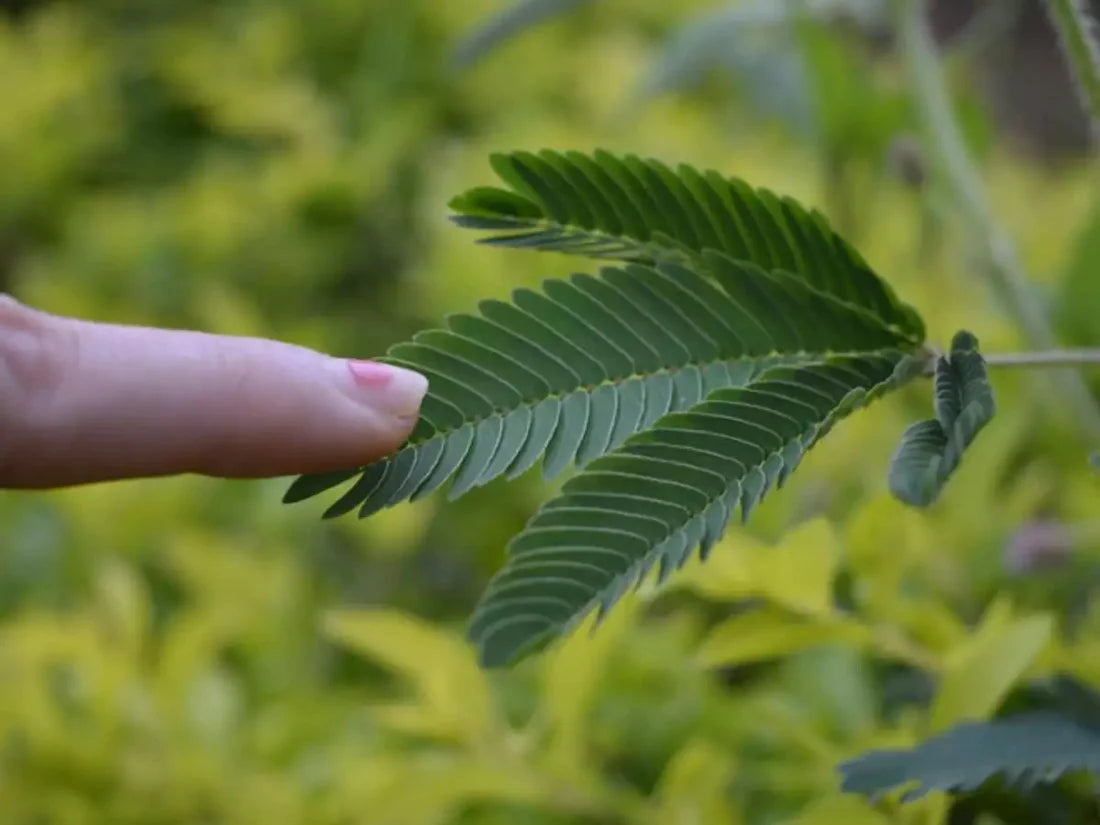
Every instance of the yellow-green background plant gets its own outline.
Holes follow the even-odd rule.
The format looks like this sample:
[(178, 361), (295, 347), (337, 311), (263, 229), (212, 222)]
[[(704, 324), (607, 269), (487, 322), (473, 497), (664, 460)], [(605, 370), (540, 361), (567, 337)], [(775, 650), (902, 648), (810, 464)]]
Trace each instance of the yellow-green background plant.
[[(1100, 687), (1100, 616), (1088, 603), (1100, 545), (1100, 482), (1075, 419), (1027, 373), (994, 372), (1000, 414), (973, 445), (942, 501), (921, 513), (890, 499), (885, 478), (889, 455), (907, 424), (928, 415), (927, 388), (915, 387), (840, 426), (753, 520), (659, 590), (643, 589), (592, 634), (585, 631), (512, 671), (483, 673), (463, 637), (463, 621), (514, 534), (546, 493), (536, 478), (485, 487), (450, 505), (437, 496), (359, 520), (319, 521), (320, 505), (281, 506), (285, 480), (243, 483), (187, 478), (0, 497), (0, 821), (18, 823), (736, 823), (943, 823), (951, 803), (937, 794), (905, 807), (840, 795), (836, 764), (872, 748), (910, 746), (967, 718), (990, 718), (1022, 684), (1059, 672)], [(924, 315), (933, 342), (972, 328), (988, 353), (1025, 348), (1020, 329), (989, 297), (969, 224), (959, 221), (933, 169), (911, 169), (898, 154), (920, 127), (901, 59), (877, 53), (847, 29), (799, 28), (793, 47), (808, 68), (812, 129), (760, 107), (741, 74), (708, 73), (693, 90), (626, 105), (676, 28), (711, 4), (591, 3), (504, 44), (460, 73), (449, 63), (455, 45), (499, 4), (372, 0), (134, 4), (38, 2), (0, 19), (0, 282), (21, 300), (61, 314), (277, 337), (342, 354), (371, 355), (473, 302), (579, 268), (564, 257), (487, 251), (447, 224), (450, 195), (485, 182), (485, 156), (507, 147), (605, 148), (716, 168), (823, 208), (882, 275)], [(999, 132), (968, 82), (973, 64), (950, 57), (961, 117), (996, 214), (1070, 343), (1097, 345), (1100, 312), (1088, 312), (1097, 269), (1097, 162), (1075, 157), (1040, 165)]]

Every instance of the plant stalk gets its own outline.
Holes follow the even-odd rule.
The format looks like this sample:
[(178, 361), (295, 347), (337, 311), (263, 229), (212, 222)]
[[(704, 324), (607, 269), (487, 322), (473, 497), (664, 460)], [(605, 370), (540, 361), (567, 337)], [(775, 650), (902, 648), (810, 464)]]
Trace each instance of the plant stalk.
[(1094, 137), (1100, 141), (1100, 46), (1094, 24), (1084, 6), (1084, 0), (1046, 0), (1048, 11), (1058, 33), (1067, 59), (1077, 82), (1083, 105), (1090, 119)]
[(1028, 352), (983, 354), (983, 359), (989, 367), (1061, 367), (1094, 365), (1100, 367), (1100, 348), (1084, 348)]
[[(1032, 292), (1013, 243), (994, 218), (979, 174), (967, 148), (952, 107), (938, 57), (938, 52), (926, 20), (926, 0), (894, 0), (893, 7), (902, 55), (910, 75), (915, 102), (924, 121), (930, 153), (943, 180), (950, 188), (964, 219), (970, 224), (971, 235), (979, 241), (990, 286), (998, 299), (1019, 325), (1029, 345), (1037, 350), (1052, 350), (1058, 347), (1057, 337), (1040, 304)], [(1080, 375), (1067, 370), (1051, 374), (1059, 393), (1085, 433), (1092, 439), (1100, 438), (1100, 411)]]

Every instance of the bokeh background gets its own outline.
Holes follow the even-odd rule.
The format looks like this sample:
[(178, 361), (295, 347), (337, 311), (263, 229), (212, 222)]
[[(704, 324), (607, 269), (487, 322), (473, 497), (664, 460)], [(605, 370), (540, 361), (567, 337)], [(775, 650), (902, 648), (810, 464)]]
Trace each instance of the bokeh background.
[[(516, 531), (547, 492), (536, 474), (449, 502), (441, 495), (360, 520), (321, 521), (324, 503), (280, 504), (288, 479), (241, 483), (191, 477), (0, 497), (0, 823), (51, 824), (583, 825), (601, 823), (964, 823), (939, 796), (905, 808), (839, 795), (836, 763), (871, 747), (909, 743), (966, 715), (991, 715), (1017, 680), (1061, 670), (1100, 685), (1100, 616), (1089, 606), (1100, 549), (1100, 482), (1085, 460), (1091, 444), (1057, 394), (1028, 374), (997, 372), (1000, 415), (979, 439), (942, 503), (921, 514), (890, 500), (884, 474), (900, 432), (930, 411), (929, 387), (917, 387), (843, 424), (744, 528), (734, 529), (704, 568), (693, 564), (659, 591), (646, 587), (600, 627), (508, 672), (478, 671), (462, 623)], [(718, 169), (818, 205), (925, 318), (938, 342), (965, 326), (992, 352), (1022, 348), (1022, 335), (988, 290), (981, 246), (930, 156), (884, 2), (823, 2), (796, 25), (780, 3), (614, 0), (561, 3), (562, 12), (525, 31), (485, 27), (507, 5), (495, 0), (82, 0), (0, 2), (0, 288), (39, 308), (90, 318), (275, 337), (341, 355), (367, 356), (483, 298), (593, 265), (549, 255), (487, 249), (447, 222), (447, 199), (468, 186), (493, 183), (486, 157), (492, 150), (601, 147)], [(958, 114), (993, 205), (1066, 344), (1100, 343), (1100, 177), (1087, 126), (1039, 4), (945, 0), (929, 10)]]

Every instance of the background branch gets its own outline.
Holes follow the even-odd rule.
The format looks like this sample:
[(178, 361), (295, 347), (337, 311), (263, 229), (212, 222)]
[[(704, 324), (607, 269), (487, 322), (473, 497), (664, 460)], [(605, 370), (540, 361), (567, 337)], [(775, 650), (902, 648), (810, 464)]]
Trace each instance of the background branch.
[[(911, 79), (913, 94), (927, 134), (929, 151), (943, 180), (949, 187), (963, 217), (970, 225), (971, 235), (979, 245), (989, 282), (998, 299), (1019, 325), (1029, 345), (1038, 350), (1057, 349), (1057, 337), (1040, 303), (1033, 294), (1012, 241), (996, 221), (989, 206), (982, 181), (968, 150), (955, 116), (938, 58), (938, 52), (927, 22), (925, 0), (895, 0), (893, 7), (902, 56)], [(1059, 392), (1081, 427), (1090, 438), (1100, 438), (1100, 410), (1080, 375), (1067, 369), (1049, 373)]]
[(983, 359), (989, 367), (1038, 367), (1100, 365), (1100, 348), (1087, 348), (1011, 353), (998, 353), (984, 354)]
[(1095, 22), (1091, 20), (1081, 0), (1046, 0), (1046, 4), (1074, 76), (1082, 99), (1082, 104), (1091, 121), (1094, 138), (1100, 139), (1100, 46), (1097, 41)]

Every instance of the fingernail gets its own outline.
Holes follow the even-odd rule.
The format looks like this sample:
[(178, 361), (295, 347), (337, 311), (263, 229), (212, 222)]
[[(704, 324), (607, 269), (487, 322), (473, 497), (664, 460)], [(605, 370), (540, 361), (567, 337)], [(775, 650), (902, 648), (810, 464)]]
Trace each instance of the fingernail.
[(426, 377), (416, 372), (387, 364), (372, 361), (348, 360), (348, 367), (357, 388), (371, 406), (399, 417), (416, 417), (428, 387), (428, 381)]

